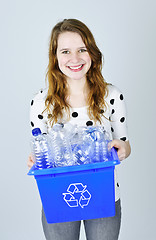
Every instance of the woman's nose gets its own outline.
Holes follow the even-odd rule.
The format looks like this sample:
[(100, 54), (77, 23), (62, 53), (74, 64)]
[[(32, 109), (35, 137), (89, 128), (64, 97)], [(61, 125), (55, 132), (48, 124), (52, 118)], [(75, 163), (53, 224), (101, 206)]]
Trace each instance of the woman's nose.
[(71, 61), (74, 63), (78, 63), (80, 58), (79, 59), (79, 54), (77, 53), (72, 53), (71, 57)]

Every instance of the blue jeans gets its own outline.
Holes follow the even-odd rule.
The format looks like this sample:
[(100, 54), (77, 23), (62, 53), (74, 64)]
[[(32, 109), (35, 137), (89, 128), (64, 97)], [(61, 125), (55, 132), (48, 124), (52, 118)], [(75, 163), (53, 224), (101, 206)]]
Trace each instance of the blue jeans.
[[(88, 220), (84, 220), (84, 226), (87, 240), (117, 240), (119, 235), (121, 220), (121, 211), (120, 198), (115, 204), (116, 213), (114, 217), (102, 218)], [(62, 223), (48, 224), (45, 217), (44, 212), (42, 209), (42, 223), (44, 232), (46, 239), (47, 240), (79, 240), (80, 230), (81, 221), (67, 222)]]

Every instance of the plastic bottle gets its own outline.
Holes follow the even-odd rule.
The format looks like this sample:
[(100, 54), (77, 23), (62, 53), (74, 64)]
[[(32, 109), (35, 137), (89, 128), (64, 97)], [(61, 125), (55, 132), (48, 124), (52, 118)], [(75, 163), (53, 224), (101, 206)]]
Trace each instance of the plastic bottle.
[(61, 166), (62, 156), (61, 147), (60, 138), (58, 132), (62, 127), (62, 126), (58, 124), (54, 126), (49, 132), (49, 136), (51, 140), (51, 144), (50, 146), (52, 151), (52, 155), (54, 159), (54, 163), (55, 167), (57, 167)]
[(93, 140), (91, 136), (90, 137), (90, 132), (86, 131), (89, 130), (85, 127), (81, 128), (79, 128), (79, 130), (77, 134), (77, 144), (75, 144), (75, 148), (73, 150), (73, 157), (78, 165), (84, 164), (88, 164), (92, 162), (93, 152)]
[(96, 162), (107, 161), (108, 159), (108, 153), (109, 155), (108, 148), (108, 144), (109, 140), (107, 132), (105, 131), (103, 127), (97, 127), (97, 129), (95, 133), (95, 156), (94, 161)]
[(64, 158), (63, 156), (64, 164), (64, 165), (68, 166), (75, 165), (75, 162), (72, 155), (72, 150), (70, 142), (66, 134), (66, 131), (62, 131), (61, 133), (60, 131), (60, 137), (62, 141), (63, 153)]
[(36, 128), (32, 130), (32, 135), (33, 135), (31, 143), (32, 150), (35, 160), (35, 167), (38, 169), (42, 169), (49, 168), (53, 167), (53, 161), (50, 148), (49, 146), (48, 139), (47, 135), (42, 135), (40, 128)]
[(72, 157), (72, 151), (70, 142), (68, 138), (68, 135), (66, 129), (65, 129), (63, 124), (55, 124), (49, 133), (51, 140), (51, 146), (55, 163), (55, 166), (58, 167), (68, 166), (75, 165), (75, 163)]

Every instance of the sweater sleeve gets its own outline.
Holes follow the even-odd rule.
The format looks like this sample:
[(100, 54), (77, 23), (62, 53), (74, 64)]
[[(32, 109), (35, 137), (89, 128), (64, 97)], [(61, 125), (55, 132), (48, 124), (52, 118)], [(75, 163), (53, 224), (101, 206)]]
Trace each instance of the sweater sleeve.
[(31, 100), (30, 117), (30, 122), (32, 129), (36, 128), (40, 128), (41, 132), (43, 133), (47, 133), (47, 128), (48, 130), (47, 124), (47, 120), (46, 115), (43, 111), (45, 110), (45, 103), (46, 95), (47, 91), (46, 90), (42, 90)]
[(129, 140), (128, 139), (127, 121), (126, 108), (125, 100), (123, 95), (120, 91), (119, 89), (112, 85), (110, 87), (110, 96), (109, 100), (110, 110), (110, 118), (111, 130), (113, 139), (119, 139), (125, 141)]

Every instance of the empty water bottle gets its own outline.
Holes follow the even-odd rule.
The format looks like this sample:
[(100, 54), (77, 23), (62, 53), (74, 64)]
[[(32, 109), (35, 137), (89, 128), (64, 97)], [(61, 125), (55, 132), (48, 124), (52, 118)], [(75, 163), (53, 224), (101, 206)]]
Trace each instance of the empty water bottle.
[(90, 132), (86, 131), (89, 130), (85, 127), (83, 128), (79, 128), (78, 132), (77, 133), (77, 145), (75, 141), (75, 146), (73, 150), (73, 157), (77, 163), (78, 164), (88, 164), (92, 162), (93, 152), (93, 143), (94, 141), (90, 135)]
[(106, 161), (108, 160), (108, 153), (109, 155), (108, 148), (108, 144), (109, 140), (107, 132), (105, 131), (103, 127), (97, 127), (97, 130), (95, 132), (95, 143), (94, 147), (95, 155), (94, 160), (95, 162)]
[(49, 136), (51, 140), (51, 145), (50, 145), (52, 153), (52, 155), (54, 159), (55, 168), (56, 167), (62, 166), (60, 164), (60, 163), (62, 159), (61, 142), (60, 137), (58, 133), (58, 132), (62, 127), (62, 125), (60, 124), (56, 124), (49, 132)]
[(60, 137), (62, 141), (63, 155), (63, 162), (64, 162), (63, 164), (67, 166), (75, 165), (75, 162), (73, 158), (72, 157), (72, 151), (70, 142), (66, 134), (66, 131), (62, 131), (61, 133), (60, 131)]
[(66, 166), (75, 165), (75, 163), (72, 157), (72, 151), (71, 146), (66, 129), (65, 129), (63, 124), (55, 124), (51, 130), (50, 129), (49, 135), (51, 139), (51, 147), (53, 155), (53, 157), (55, 161), (55, 166), (58, 167)]
[(35, 161), (35, 167), (38, 169), (42, 169), (49, 168), (53, 167), (53, 161), (49, 145), (48, 140), (48, 139), (47, 135), (42, 135), (40, 128), (36, 128), (32, 130), (32, 135), (33, 135), (31, 143), (31, 146)]

